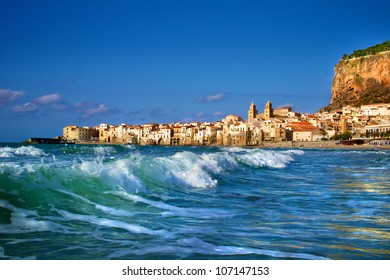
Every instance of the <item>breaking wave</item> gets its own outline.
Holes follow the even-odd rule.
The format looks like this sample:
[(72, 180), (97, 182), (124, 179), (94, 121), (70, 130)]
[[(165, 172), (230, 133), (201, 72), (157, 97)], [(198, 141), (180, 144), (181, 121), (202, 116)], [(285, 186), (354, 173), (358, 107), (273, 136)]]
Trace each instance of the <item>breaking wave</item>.
[[(128, 191), (139, 191), (151, 185), (184, 185), (199, 188), (217, 187), (218, 183), (218, 176), (246, 167), (279, 169), (284, 168), (298, 155), (302, 155), (304, 151), (296, 150), (279, 151), (256, 149), (230, 148), (222, 148), (211, 152), (197, 153), (190, 151), (179, 151), (167, 156), (154, 156), (150, 154), (146, 155), (135, 149), (122, 147), (126, 153), (119, 153), (113, 146), (81, 147), (81, 153), (76, 158), (70, 154), (67, 160), (57, 161), (55, 155), (51, 157), (40, 149), (31, 146), (15, 148), (1, 148), (0, 153), (2, 157), (23, 156), (28, 157), (41, 158), (40, 161), (20, 163), (8, 162), (0, 163), (0, 174), (6, 172), (15, 174), (34, 173), (38, 172), (51, 173), (66, 177), (70, 174), (74, 175), (100, 178), (104, 183), (124, 188)], [(84, 155), (86, 151), (93, 154)], [(111, 156), (116, 153), (116, 157)]]
[(47, 155), (40, 149), (33, 146), (23, 146), (21, 147), (14, 148), (10, 147), (1, 147), (0, 150), (0, 158), (8, 158), (20, 156), (35, 157), (39, 157)]
[[(0, 259), (233, 259), (286, 259), (361, 258), (382, 259), (388, 257), (386, 227), (389, 222), (389, 210), (386, 203), (386, 196), (389, 192), (389, 153), (382, 154), (368, 151), (362, 155), (354, 151), (265, 149), (233, 147), (171, 147), (51, 145), (29, 146), (8, 144), (0, 147)], [(345, 244), (345, 249), (331, 248), (331, 244)]]
[(302, 155), (304, 151), (275, 151), (256, 149), (229, 150), (225, 150), (217, 152), (197, 154), (189, 151), (182, 151), (166, 157), (154, 157), (142, 155), (139, 153), (134, 153), (128, 157), (106, 162), (101, 158), (94, 161), (83, 161), (77, 168), (89, 175), (99, 176), (113, 181), (115, 185), (126, 186), (130, 183), (138, 188), (142, 188), (149, 183), (179, 185), (185, 185), (198, 188), (214, 187), (218, 185), (217, 175), (233, 171), (240, 167), (249, 166), (253, 168), (285, 168), (290, 162), (294, 160), (294, 155)]

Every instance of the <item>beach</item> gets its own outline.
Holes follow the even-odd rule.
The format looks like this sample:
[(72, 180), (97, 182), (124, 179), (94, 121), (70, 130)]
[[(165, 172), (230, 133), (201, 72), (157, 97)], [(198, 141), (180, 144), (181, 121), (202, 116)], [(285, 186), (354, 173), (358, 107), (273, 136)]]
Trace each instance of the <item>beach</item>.
[(260, 148), (311, 148), (322, 149), (320, 148), (329, 149), (390, 149), (390, 145), (373, 145), (368, 144), (356, 145), (345, 145), (340, 143), (340, 141), (313, 141), (297, 142), (287, 141), (285, 142), (263, 142), (262, 145), (258, 146)]

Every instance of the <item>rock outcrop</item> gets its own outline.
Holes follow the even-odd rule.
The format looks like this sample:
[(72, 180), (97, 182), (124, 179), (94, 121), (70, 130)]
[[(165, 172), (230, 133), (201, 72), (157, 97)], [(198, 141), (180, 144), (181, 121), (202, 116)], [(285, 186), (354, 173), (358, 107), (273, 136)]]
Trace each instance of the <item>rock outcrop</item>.
[(330, 110), (335, 110), (347, 105), (356, 106), (373, 103), (390, 103), (390, 51), (385, 51), (377, 54), (348, 59), (342, 59), (335, 67), (335, 74), (332, 86), (332, 96), (329, 105), (323, 109)]

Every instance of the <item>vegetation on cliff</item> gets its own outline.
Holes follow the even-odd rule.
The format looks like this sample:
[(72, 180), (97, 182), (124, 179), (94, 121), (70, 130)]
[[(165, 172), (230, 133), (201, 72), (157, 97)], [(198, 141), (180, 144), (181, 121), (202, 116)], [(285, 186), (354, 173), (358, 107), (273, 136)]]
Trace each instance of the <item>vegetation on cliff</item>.
[(369, 55), (373, 55), (378, 53), (386, 51), (390, 51), (390, 40), (389, 40), (377, 45), (369, 47), (365, 49), (359, 50), (354, 50), (352, 54), (348, 55), (349, 54), (344, 54), (342, 57), (343, 60), (348, 59), (361, 57)]

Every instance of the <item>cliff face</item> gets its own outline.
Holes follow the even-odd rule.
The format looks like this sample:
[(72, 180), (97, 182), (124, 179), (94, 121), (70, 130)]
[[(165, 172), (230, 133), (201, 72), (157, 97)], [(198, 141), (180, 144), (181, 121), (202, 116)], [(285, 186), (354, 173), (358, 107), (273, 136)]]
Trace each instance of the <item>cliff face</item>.
[(329, 106), (325, 108), (331, 110), (335, 110), (347, 105), (356, 106), (373, 103), (390, 103), (390, 50), (382, 53), (357, 58), (340, 60), (340, 61), (335, 67), (335, 75), (332, 86), (332, 95)]

